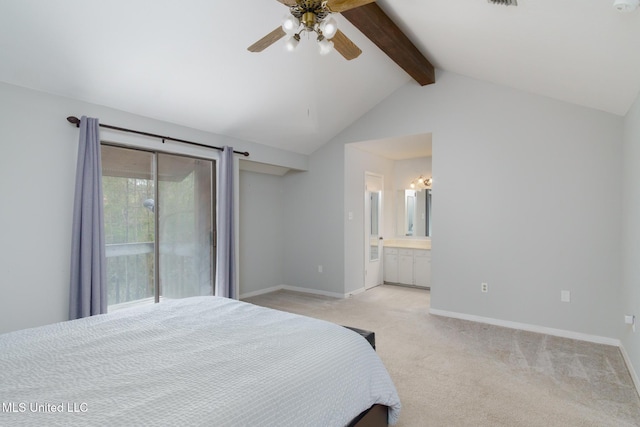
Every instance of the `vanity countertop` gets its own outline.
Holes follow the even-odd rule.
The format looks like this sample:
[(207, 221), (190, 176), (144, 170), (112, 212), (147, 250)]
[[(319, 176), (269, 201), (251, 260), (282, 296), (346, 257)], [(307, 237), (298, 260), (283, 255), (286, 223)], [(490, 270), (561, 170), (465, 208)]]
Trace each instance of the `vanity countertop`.
[(384, 241), (384, 247), (406, 248), (409, 249), (431, 249), (431, 240), (423, 240), (401, 239), (391, 239)]

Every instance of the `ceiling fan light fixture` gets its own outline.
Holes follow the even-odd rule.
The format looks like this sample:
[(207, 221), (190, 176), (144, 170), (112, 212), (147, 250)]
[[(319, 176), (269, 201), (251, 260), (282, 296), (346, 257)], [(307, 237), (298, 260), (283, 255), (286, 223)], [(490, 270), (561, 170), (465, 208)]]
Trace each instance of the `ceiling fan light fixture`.
[(284, 20), (282, 26), (282, 28), (287, 34), (292, 35), (296, 32), (300, 25), (299, 21), (296, 17), (292, 15), (288, 15)]
[(323, 36), (319, 36), (321, 37), (318, 37), (318, 42), (319, 50), (321, 55), (326, 55), (330, 53), (333, 49), (334, 45), (333, 42), (332, 42)]
[(285, 45), (286, 50), (290, 52), (294, 51), (298, 45), (300, 41), (300, 37), (299, 34), (294, 34), (286, 40)]
[(317, 22), (317, 16), (314, 12), (310, 11), (307, 11), (302, 15), (301, 20), (302, 23), (308, 31), (313, 31), (316, 26)]
[(320, 25), (320, 29), (323, 35), (328, 39), (332, 39), (335, 35), (338, 29), (337, 21), (332, 17), (328, 17), (327, 19), (323, 20)]
[(325, 55), (334, 50), (347, 60), (356, 59), (362, 52), (357, 45), (338, 29), (338, 23), (335, 17), (335, 13), (343, 13), (367, 4), (372, 4), (376, 0), (276, 0), (280, 3), (288, 7), (290, 13), (283, 16), (280, 25), (247, 48), (251, 52), (261, 52), (268, 47), (283, 39), (285, 49), (289, 51), (295, 51), (303, 33), (310, 38), (316, 35), (320, 53)]

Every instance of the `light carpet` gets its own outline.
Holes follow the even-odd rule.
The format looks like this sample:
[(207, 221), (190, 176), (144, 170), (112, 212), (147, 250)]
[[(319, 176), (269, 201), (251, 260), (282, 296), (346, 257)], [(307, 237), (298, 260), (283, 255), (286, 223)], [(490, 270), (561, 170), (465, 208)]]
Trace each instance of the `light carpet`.
[(395, 384), (402, 402), (399, 427), (446, 426), (607, 426), (615, 427), (640, 426), (640, 400), (618, 348), (461, 320), (430, 315), (428, 311), (430, 296), (427, 290), (384, 285), (346, 299), (338, 299), (287, 291), (280, 291), (245, 299), (250, 303), (322, 319), (336, 323), (374, 331), (377, 349)]

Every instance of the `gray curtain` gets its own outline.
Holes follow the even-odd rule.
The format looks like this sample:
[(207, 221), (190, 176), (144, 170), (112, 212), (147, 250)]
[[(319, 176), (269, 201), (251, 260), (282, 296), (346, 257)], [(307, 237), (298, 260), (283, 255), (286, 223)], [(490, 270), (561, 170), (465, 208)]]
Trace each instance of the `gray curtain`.
[(76, 177), (75, 197), (73, 215), (69, 318), (75, 319), (107, 312), (107, 293), (103, 201), (101, 156), (98, 119), (83, 117), (81, 118)]
[(218, 208), (218, 231), (215, 295), (230, 298), (237, 299), (235, 284), (236, 278), (234, 228), (235, 230), (234, 217), (234, 172), (233, 167), (234, 163), (233, 152), (233, 148), (226, 146), (223, 149), (220, 162), (220, 171), (219, 192), (217, 200)]

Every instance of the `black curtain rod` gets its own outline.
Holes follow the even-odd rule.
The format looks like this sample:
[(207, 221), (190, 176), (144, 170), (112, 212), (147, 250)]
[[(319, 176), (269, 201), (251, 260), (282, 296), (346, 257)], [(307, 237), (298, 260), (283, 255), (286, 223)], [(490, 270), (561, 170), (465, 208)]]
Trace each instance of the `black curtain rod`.
[[(222, 147), (212, 146), (175, 138), (160, 135), (151, 133), (128, 129), (99, 123), (100, 127), (131, 133), (162, 139), (163, 144), (166, 140), (173, 141), (196, 146), (222, 151), (224, 149)], [(80, 127), (80, 119), (74, 116), (67, 117), (67, 121), (72, 124), (76, 125), (76, 127)], [(246, 157), (250, 156), (249, 152), (242, 152), (233, 150), (233, 153), (240, 154)]]

